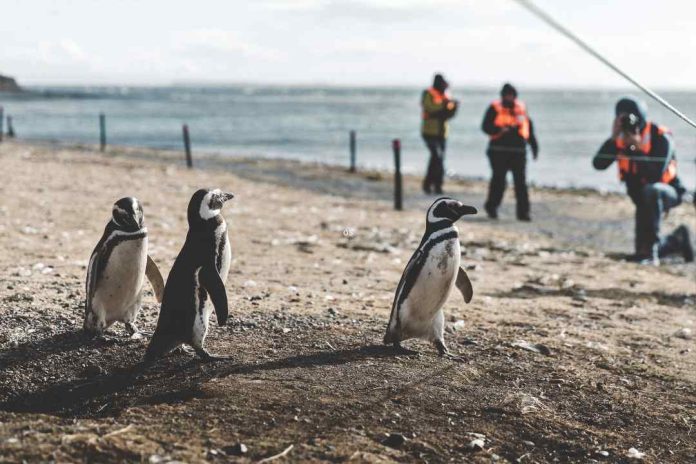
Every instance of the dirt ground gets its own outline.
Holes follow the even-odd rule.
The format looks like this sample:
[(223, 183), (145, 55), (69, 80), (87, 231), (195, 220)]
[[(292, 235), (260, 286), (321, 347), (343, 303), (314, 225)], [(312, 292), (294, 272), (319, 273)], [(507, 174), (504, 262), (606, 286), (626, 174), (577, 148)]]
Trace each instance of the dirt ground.
[[(469, 216), (459, 223), (464, 263), (474, 284), (474, 300), (468, 305), (454, 292), (446, 304), (447, 344), (460, 360), (441, 359), (425, 342), (407, 342), (420, 355), (397, 356), (381, 342), (397, 282), (424, 229), (425, 210), (432, 199), (417, 193), (418, 179), (406, 178), (406, 210), (392, 211), (390, 178), (375, 173), (350, 175), (339, 169), (277, 161), (221, 161), (210, 158), (199, 169), (187, 170), (173, 154), (130, 149), (100, 154), (90, 149), (16, 143), (0, 144), (0, 251), (0, 462), (257, 462), (292, 448), (275, 462), (637, 462), (696, 462), (696, 357), (692, 335), (696, 328), (696, 266), (674, 261), (657, 268), (634, 265), (617, 258), (629, 248), (632, 206), (624, 196), (533, 189), (536, 222), (521, 225), (508, 217), (496, 223)], [(186, 236), (186, 206), (192, 193), (202, 186), (221, 187), (237, 195), (224, 209), (235, 257), (227, 284), (231, 315), (227, 327), (212, 325), (207, 345), (211, 351), (232, 356), (234, 360), (204, 365), (186, 352), (174, 353), (144, 373), (131, 369), (142, 359), (147, 340), (130, 340), (118, 325), (107, 338), (90, 340), (81, 334), (86, 264), (118, 198), (132, 194), (143, 202), (152, 255), (166, 275)], [(449, 195), (480, 207), (485, 185), (479, 182), (449, 183)], [(139, 321), (142, 330), (153, 331), (159, 309), (149, 290)], [(672, 213), (667, 224), (694, 223), (694, 209), (685, 206)]]

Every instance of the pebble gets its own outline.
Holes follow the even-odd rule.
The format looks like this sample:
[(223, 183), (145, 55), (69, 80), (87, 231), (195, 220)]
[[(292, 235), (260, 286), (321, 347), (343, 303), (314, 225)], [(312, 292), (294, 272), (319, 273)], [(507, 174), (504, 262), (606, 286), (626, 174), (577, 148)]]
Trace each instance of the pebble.
[(607, 451), (605, 450), (601, 450), (596, 453), (604, 457), (607, 457), (611, 454)]
[(635, 459), (639, 460), (644, 458), (646, 454), (642, 452), (635, 448), (631, 447), (626, 454), (626, 456), (630, 459)]
[(521, 442), (527, 446), (532, 447), (536, 446), (535, 445), (535, 443), (531, 441), (526, 440)]
[(382, 444), (394, 448), (398, 448), (402, 446), (407, 440), (403, 434), (399, 433), (389, 433), (383, 441)]
[(484, 439), (480, 438), (475, 438), (477, 439), (472, 440), (468, 443), (467, 448), (472, 451), (480, 451), (484, 449), (485, 443)]
[(89, 378), (90, 377), (94, 377), (98, 375), (101, 375), (105, 373), (104, 369), (101, 366), (93, 364), (89, 364), (91, 365), (86, 366), (81, 373), (81, 376)]
[(687, 340), (690, 340), (693, 336), (692, 330), (689, 328), (684, 327), (678, 330), (674, 333), (674, 336), (680, 338)]
[(453, 325), (453, 330), (455, 331), (459, 331), (464, 330), (465, 326), (465, 321), (461, 320), (457, 320)]
[(223, 447), (222, 450), (224, 452), (228, 455), (236, 456), (240, 456), (245, 454), (249, 451), (246, 445), (242, 443), (237, 443), (230, 446)]

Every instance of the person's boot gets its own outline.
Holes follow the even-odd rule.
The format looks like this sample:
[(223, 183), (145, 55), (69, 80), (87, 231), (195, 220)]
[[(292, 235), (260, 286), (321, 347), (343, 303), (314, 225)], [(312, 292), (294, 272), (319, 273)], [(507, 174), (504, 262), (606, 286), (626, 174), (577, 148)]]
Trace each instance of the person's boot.
[(424, 180), (422, 184), (422, 189), (425, 194), (431, 194), (431, 189), (429, 183), (426, 181), (428, 180)]
[(677, 253), (681, 254), (686, 263), (694, 262), (694, 251), (689, 231), (685, 225), (680, 225), (669, 235), (660, 251), (660, 255), (664, 256)]
[(434, 189), (434, 193), (438, 195), (442, 195), (443, 194), (443, 190), (441, 185), (436, 185)]
[(650, 247), (639, 254), (638, 263), (643, 265), (647, 265), (660, 266), (660, 261), (659, 257), (660, 255), (660, 248), (659, 243), (655, 243)]
[(520, 221), (527, 222), (531, 222), (531, 217), (528, 213), (524, 214), (519, 214), (517, 215), (517, 219)]
[(498, 217), (497, 210), (493, 208), (486, 204), (485, 206), (484, 204), (484, 208), (487, 214), (488, 218), (493, 219), (498, 219)]

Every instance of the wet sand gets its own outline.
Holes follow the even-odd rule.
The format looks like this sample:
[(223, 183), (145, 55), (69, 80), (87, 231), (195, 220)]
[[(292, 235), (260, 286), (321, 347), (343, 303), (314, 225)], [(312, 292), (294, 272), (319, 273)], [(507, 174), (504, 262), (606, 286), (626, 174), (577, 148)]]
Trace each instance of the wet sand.
[[(480, 216), (460, 221), (463, 258), (474, 284), (475, 298), (468, 306), (454, 293), (445, 306), (448, 345), (462, 360), (439, 359), (430, 345), (408, 342), (421, 356), (397, 356), (380, 345), (395, 288), (405, 264), (422, 236), (425, 210), (432, 198), (417, 192), (419, 179), (406, 177), (405, 212), (394, 212), (391, 203), (391, 177), (378, 173), (347, 174), (343, 169), (288, 161), (205, 158), (194, 171), (184, 168), (181, 153), (116, 148), (102, 155), (90, 148), (14, 143), (0, 144), (3, 172), (0, 212), (0, 452), (1, 460), (135, 462), (260, 460), (292, 446), (286, 461), (467, 461), (478, 462), (624, 460), (631, 446), (646, 454), (646, 462), (686, 462), (696, 459), (691, 430), (695, 423), (696, 357), (693, 344), (696, 266), (675, 261), (657, 269), (616, 260), (614, 254), (631, 250), (633, 206), (624, 195), (532, 189), (534, 223), (515, 222), (509, 191), (500, 222), (491, 222)], [(130, 194), (143, 201), (153, 256), (166, 275), (186, 235), (186, 206), (192, 192), (204, 185), (231, 189), (237, 196), (225, 209), (234, 256), (227, 287), (232, 317), (225, 328), (212, 327), (208, 342), (211, 351), (235, 357), (231, 363), (201, 364), (186, 353), (174, 354), (146, 373), (135, 375), (129, 370), (143, 355), (146, 341), (127, 339), (120, 325), (107, 340), (87, 340), (81, 334), (86, 262), (108, 219), (113, 201)], [(482, 181), (448, 182), (448, 194), (480, 208), (487, 187)], [(158, 309), (149, 291), (139, 320), (143, 330), (153, 330)], [(671, 213), (665, 229), (694, 219), (694, 210), (684, 205)], [(485, 437), (482, 451), (468, 448), (477, 433)], [(404, 444), (383, 441), (388, 433), (402, 434)], [(250, 449), (240, 458), (234, 454), (237, 442)]]

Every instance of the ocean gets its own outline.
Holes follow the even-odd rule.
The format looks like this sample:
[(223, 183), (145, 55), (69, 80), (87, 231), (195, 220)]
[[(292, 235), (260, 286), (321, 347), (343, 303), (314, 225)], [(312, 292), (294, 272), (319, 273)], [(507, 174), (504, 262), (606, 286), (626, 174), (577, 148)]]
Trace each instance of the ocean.
[[(419, 134), (421, 88), (370, 88), (254, 86), (235, 85), (223, 87), (193, 86), (152, 87), (30, 87), (27, 95), (0, 94), (0, 103), (12, 117), (16, 134), (22, 139), (86, 143), (99, 143), (98, 113), (105, 112), (108, 144), (174, 149), (182, 149), (182, 124), (188, 123), (194, 152), (209, 152), (239, 156), (279, 157), (322, 162), (347, 166), (349, 158), (349, 130), (357, 131), (357, 166), (382, 169), (393, 169), (392, 138), (402, 139), (402, 168), (409, 173), (423, 173), (427, 159), (427, 153)], [(528, 176), (532, 184), (559, 187), (586, 187), (609, 191), (622, 190), (613, 166), (603, 173), (592, 169), (591, 158), (610, 133), (614, 102), (620, 97), (638, 93), (609, 90), (520, 90), (520, 98), (526, 102), (541, 146), (539, 161), (528, 163)], [(485, 150), (487, 139), (479, 127), (488, 103), (497, 96), (497, 89), (454, 89), (451, 93), (462, 102), (457, 117), (451, 121), (451, 135), (448, 141), (446, 167), (450, 175), (487, 179), (489, 171)], [(653, 101), (648, 101), (650, 119), (672, 128), (675, 137), (682, 181), (692, 190), (696, 184), (696, 131)], [(696, 92), (665, 92), (663, 96), (688, 115), (696, 116)]]

